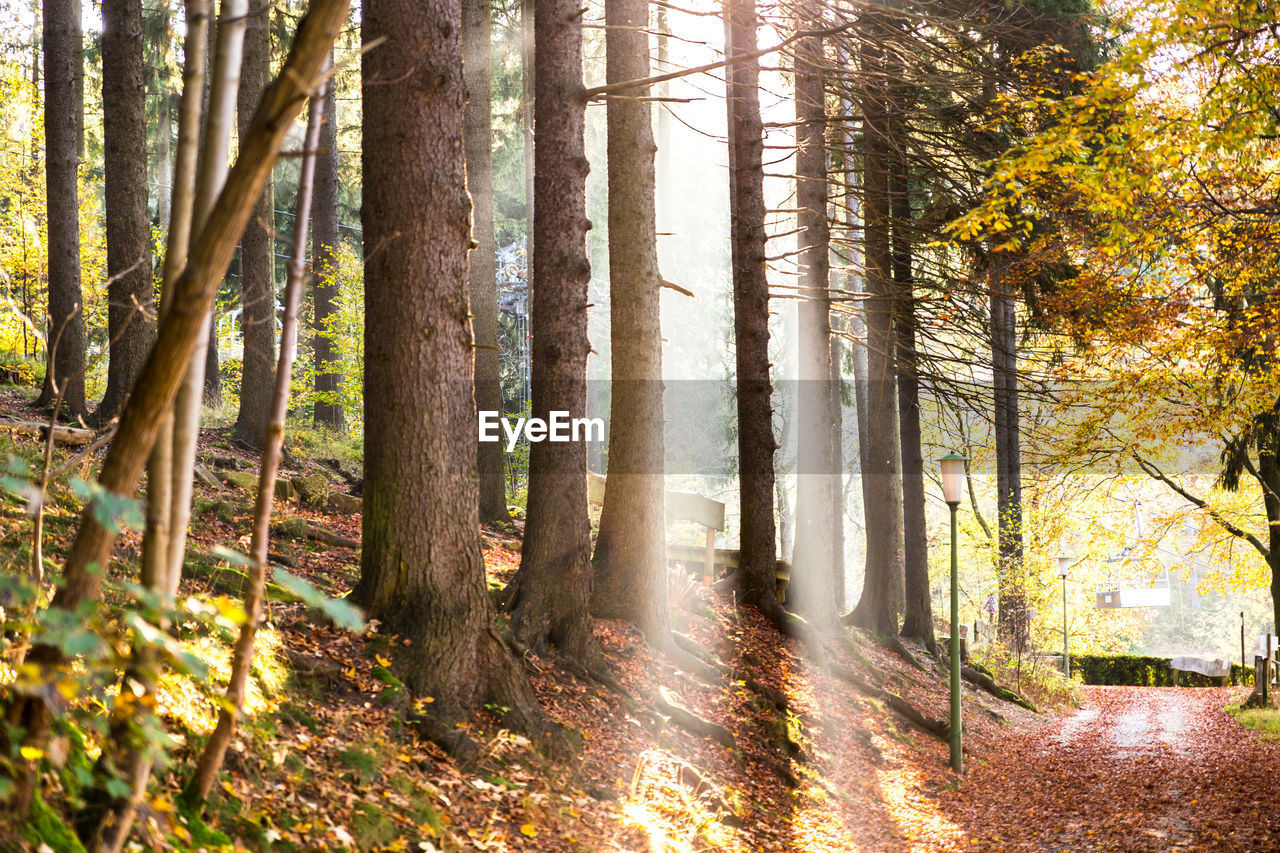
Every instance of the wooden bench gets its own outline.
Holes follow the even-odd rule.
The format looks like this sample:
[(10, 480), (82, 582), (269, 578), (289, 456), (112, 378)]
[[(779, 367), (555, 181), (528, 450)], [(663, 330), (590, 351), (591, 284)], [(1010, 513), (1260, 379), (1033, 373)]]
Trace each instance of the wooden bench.
[[(705, 529), (705, 540), (702, 546), (674, 545), (668, 547), (668, 562), (702, 562), (704, 569), (704, 580), (709, 583), (715, 579), (715, 566), (736, 567), (738, 552), (715, 548), (716, 533), (724, 529), (725, 507), (723, 503), (692, 492), (678, 491), (666, 491), (665, 496), (667, 524), (677, 521), (689, 521), (702, 525)], [(606, 477), (588, 471), (587, 480), (589, 504), (602, 505), (604, 500)]]
[[(724, 529), (725, 507), (723, 503), (692, 492), (670, 490), (665, 492), (666, 518), (668, 525), (674, 521), (690, 521), (705, 527), (705, 542), (701, 545), (669, 544), (667, 548), (667, 562), (687, 565), (702, 563), (704, 582), (712, 584), (717, 576), (717, 566), (727, 571), (738, 569), (740, 553), (738, 549), (715, 548), (716, 533)], [(603, 505), (606, 477), (588, 471), (588, 498), (591, 505)], [(790, 580), (791, 565), (780, 559), (776, 564), (775, 576), (776, 590), (779, 600), (785, 602)]]

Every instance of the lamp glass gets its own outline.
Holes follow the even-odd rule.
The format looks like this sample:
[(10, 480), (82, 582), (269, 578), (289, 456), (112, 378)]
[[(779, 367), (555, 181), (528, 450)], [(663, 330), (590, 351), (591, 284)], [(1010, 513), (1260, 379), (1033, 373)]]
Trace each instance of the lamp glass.
[(965, 475), (964, 466), (967, 459), (953, 452), (939, 460), (944, 497), (944, 501), (949, 504), (958, 504), (961, 499)]
[(1064, 553), (1057, 556), (1059, 572), (1060, 576), (1065, 577), (1067, 576), (1069, 567), (1074, 560), (1074, 555)]

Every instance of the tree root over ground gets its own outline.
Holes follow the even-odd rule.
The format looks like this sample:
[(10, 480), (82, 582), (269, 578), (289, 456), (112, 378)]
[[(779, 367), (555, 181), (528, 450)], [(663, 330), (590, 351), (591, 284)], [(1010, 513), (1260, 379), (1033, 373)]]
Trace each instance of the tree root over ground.
[(701, 718), (677, 703), (673, 695), (663, 687), (647, 696), (657, 710), (669, 719), (671, 723), (693, 734), (713, 740), (728, 748), (734, 748), (737, 742), (732, 732), (716, 723)]
[(1011, 702), (1033, 712), (1039, 713), (1034, 704), (1017, 693), (999, 685), (990, 677), (966, 664), (961, 665), (961, 674), (964, 679), (994, 696), (1005, 701)]
[(881, 700), (892, 710), (900, 715), (917, 728), (945, 742), (949, 740), (950, 730), (949, 724), (926, 716), (902, 697), (874, 685), (864, 679), (853, 670), (840, 664), (832, 662), (826, 668), (832, 675), (853, 686), (865, 695)]

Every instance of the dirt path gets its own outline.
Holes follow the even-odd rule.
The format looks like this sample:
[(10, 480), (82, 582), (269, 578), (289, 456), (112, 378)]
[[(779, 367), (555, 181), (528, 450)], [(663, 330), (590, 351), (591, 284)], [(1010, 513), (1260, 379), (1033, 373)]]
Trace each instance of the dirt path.
[(1280, 742), (1265, 742), (1243, 729), (1223, 709), (1239, 693), (1229, 689), (1087, 687), (1085, 708), (1033, 734), (1016, 737), (987, 760), (974, 762), (960, 791), (943, 797), (940, 806), (952, 829), (947, 840), (954, 849), (1041, 851), (1115, 850), (1132, 851), (1280, 851), (1280, 820), (1276, 796), (1280, 774)]

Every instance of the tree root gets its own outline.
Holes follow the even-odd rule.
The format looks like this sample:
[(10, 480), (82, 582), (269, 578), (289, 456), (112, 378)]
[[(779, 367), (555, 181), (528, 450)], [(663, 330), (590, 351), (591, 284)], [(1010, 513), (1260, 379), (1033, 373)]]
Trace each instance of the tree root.
[(675, 725), (693, 734), (711, 739), (728, 748), (734, 748), (737, 742), (732, 732), (720, 725), (701, 718), (685, 708), (675, 703), (674, 699), (668, 698), (666, 689), (661, 688), (649, 696), (657, 710), (670, 720)]
[(875, 686), (868, 682), (851, 669), (834, 662), (828, 666), (828, 671), (837, 678), (850, 684), (866, 695), (881, 700), (889, 707), (919, 729), (944, 742), (949, 741), (950, 729), (949, 724), (926, 716), (903, 698), (891, 692)]
[(713, 684), (720, 684), (730, 669), (718, 660), (712, 652), (688, 636), (673, 630), (670, 634), (670, 643), (659, 649), (679, 666)]
[(1001, 686), (988, 676), (966, 664), (961, 666), (961, 674), (964, 679), (994, 696), (1005, 701), (1011, 702), (1033, 712), (1039, 713), (1034, 704), (1017, 693)]

